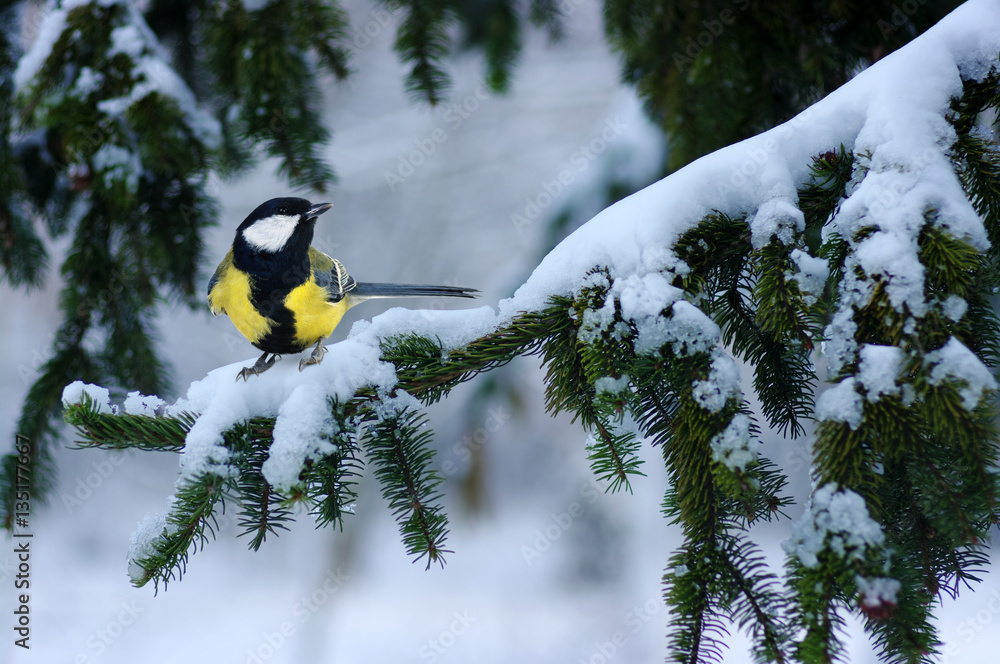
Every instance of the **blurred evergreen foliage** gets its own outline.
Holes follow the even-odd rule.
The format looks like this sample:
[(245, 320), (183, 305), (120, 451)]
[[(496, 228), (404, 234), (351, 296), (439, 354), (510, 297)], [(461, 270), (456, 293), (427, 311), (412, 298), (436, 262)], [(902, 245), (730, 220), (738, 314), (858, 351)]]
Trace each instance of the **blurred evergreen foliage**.
[(670, 145), (668, 167), (672, 171), (705, 154), (751, 136), (787, 120), (853, 77), (856, 73), (913, 39), (961, 3), (956, 0), (923, 0), (919, 2), (831, 0), (722, 0), (671, 2), (659, 0), (605, 0), (605, 27), (609, 42), (622, 59), (624, 80), (635, 85), (650, 116), (663, 128)]

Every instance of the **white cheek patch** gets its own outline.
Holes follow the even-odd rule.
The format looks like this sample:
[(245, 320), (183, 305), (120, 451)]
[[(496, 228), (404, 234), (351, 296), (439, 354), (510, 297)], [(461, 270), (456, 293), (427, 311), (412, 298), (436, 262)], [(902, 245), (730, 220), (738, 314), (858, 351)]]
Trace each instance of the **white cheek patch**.
[(255, 250), (270, 252), (276, 252), (282, 249), (295, 231), (299, 219), (298, 215), (275, 215), (258, 221), (243, 231), (244, 238)]

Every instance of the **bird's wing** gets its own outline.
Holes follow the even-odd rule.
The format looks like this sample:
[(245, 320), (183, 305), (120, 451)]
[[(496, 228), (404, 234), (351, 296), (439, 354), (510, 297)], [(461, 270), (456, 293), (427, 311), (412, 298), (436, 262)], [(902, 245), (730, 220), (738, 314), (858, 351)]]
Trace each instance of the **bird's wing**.
[(340, 302), (356, 285), (354, 278), (349, 275), (341, 262), (310, 246), (309, 257), (315, 283), (327, 291), (329, 302)]
[(221, 277), (226, 270), (232, 267), (233, 263), (233, 253), (231, 247), (226, 255), (215, 271), (209, 282), (207, 292), (207, 298), (209, 307), (214, 315), (217, 316), (221, 313), (226, 313), (224, 308), (219, 304), (215, 295), (213, 292)]

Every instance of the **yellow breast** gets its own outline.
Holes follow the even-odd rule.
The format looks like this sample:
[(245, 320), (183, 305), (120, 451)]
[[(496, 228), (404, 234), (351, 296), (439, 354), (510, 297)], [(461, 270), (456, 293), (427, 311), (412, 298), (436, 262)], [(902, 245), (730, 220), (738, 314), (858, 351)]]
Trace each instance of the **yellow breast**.
[(251, 281), (249, 275), (236, 269), (233, 264), (231, 250), (219, 266), (215, 274), (215, 282), (208, 295), (208, 302), (213, 314), (226, 313), (236, 328), (252, 343), (257, 342), (269, 333), (274, 325), (274, 321), (261, 315), (254, 307), (251, 300)]
[(284, 305), (293, 313), (295, 320), (295, 341), (305, 346), (311, 345), (322, 339), (330, 336), (341, 320), (349, 305), (346, 298), (336, 303), (329, 303), (327, 290), (321, 287), (311, 277), (308, 281), (293, 289), (284, 299)]

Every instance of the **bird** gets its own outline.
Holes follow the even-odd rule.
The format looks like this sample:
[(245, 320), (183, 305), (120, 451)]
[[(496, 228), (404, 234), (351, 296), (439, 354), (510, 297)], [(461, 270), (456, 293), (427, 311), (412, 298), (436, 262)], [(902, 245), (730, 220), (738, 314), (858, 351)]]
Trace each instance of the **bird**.
[(258, 375), (271, 368), (282, 355), (298, 353), (312, 347), (310, 356), (300, 360), (298, 371), (321, 362), (326, 351), (323, 343), (332, 333), (348, 309), (363, 301), (376, 298), (420, 297), (448, 297), (473, 298), (480, 291), (466, 287), (359, 282), (355, 280), (340, 261), (311, 246), (317, 217), (333, 207), (330, 203), (313, 204), (304, 198), (282, 197), (266, 201), (253, 210), (237, 228), (232, 245), (209, 281), (207, 294), (208, 306), (214, 315), (226, 314), (237, 329), (250, 343), (263, 353), (253, 365), (242, 369), (235, 379)]

